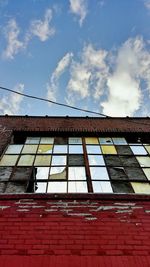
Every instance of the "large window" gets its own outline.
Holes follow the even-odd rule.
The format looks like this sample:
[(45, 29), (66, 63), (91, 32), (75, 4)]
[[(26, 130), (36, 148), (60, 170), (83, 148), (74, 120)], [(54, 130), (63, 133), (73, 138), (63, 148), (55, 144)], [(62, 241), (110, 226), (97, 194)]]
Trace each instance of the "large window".
[(145, 193), (150, 194), (150, 144), (146, 142), (138, 140), (129, 140), (122, 137), (27, 137), (24, 144), (10, 144), (1, 158), (0, 165), (0, 192), (5, 193), (11, 193), (13, 188), (21, 188), (26, 192), (45, 193), (126, 193)]

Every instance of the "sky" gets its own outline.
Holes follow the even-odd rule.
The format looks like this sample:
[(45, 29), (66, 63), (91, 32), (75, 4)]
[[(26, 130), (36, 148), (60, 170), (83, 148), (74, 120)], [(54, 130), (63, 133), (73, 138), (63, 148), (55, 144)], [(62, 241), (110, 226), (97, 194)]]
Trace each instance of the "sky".
[[(24, 0), (0, 0), (0, 86), (5, 87), (23, 93), (90, 110), (114, 117), (135, 116), (150, 116), (150, 0)], [(0, 90), (0, 115), (7, 114), (11, 115), (60, 116), (94, 116), (87, 113), (48, 103), (23, 97), (6, 91)]]

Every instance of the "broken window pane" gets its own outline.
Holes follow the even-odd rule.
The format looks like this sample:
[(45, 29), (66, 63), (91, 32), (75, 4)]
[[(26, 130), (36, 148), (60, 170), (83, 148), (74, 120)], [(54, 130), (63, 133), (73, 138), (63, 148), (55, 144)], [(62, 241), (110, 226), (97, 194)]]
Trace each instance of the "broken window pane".
[(132, 180), (140, 180), (138, 181), (143, 180), (141, 181), (147, 180), (147, 179), (142, 170), (139, 166), (139, 168), (131, 167), (126, 167), (125, 169), (128, 176), (129, 180), (131, 179)]
[(101, 154), (101, 150), (99, 145), (86, 145), (87, 153), (90, 154)]
[(66, 193), (67, 191), (67, 182), (61, 182), (63, 181), (59, 182), (49, 182), (48, 184), (48, 188), (47, 192), (50, 193)]
[(89, 166), (90, 165), (95, 165), (95, 166), (99, 165), (103, 165), (104, 166), (105, 165), (104, 160), (102, 155), (88, 155)]
[(50, 172), (49, 180), (50, 179), (54, 179), (58, 180), (61, 179), (65, 179), (65, 181), (67, 177), (66, 168), (64, 167), (51, 167)]
[(40, 155), (42, 156), (38, 155), (37, 155), (35, 159), (34, 166), (50, 166), (51, 156), (47, 155)]
[(135, 192), (135, 193), (139, 193), (150, 194), (150, 184), (146, 183), (141, 183), (133, 182), (131, 183), (133, 188)]
[(100, 137), (99, 140), (100, 144), (104, 144), (109, 145), (113, 144), (112, 139), (108, 137)]
[(110, 182), (93, 181), (92, 180), (93, 189), (94, 193), (113, 193), (112, 188)]
[(98, 139), (99, 138), (91, 137), (86, 137), (85, 139), (85, 143), (88, 144), (99, 144)]
[(90, 167), (91, 177), (92, 180), (109, 180), (109, 178), (107, 170), (105, 167)]
[(143, 168), (143, 170), (148, 180), (150, 180), (150, 168)]
[(36, 156), (32, 155), (22, 155), (19, 160), (18, 165), (19, 166), (32, 166), (33, 165), (34, 157)]
[(53, 166), (58, 165), (66, 165), (66, 161), (67, 157), (65, 156), (52, 156), (52, 161), (51, 165)]
[(49, 145), (51, 144), (47, 145), (49, 144), (45, 145), (39, 145), (37, 153), (39, 154), (40, 153), (51, 154), (52, 153), (53, 145)]
[(69, 145), (69, 154), (83, 154), (83, 150), (82, 145)]
[(136, 157), (141, 167), (150, 167), (150, 157), (142, 156), (140, 157)]
[(37, 168), (36, 177), (37, 180), (42, 179), (48, 179), (49, 171), (49, 167), (37, 167), (36, 170)]
[(127, 143), (125, 139), (126, 138), (120, 137), (114, 137), (112, 138), (115, 145), (127, 145)]
[(134, 193), (133, 189), (130, 183), (128, 182), (123, 182), (113, 181), (111, 182), (114, 193)]
[(69, 144), (82, 144), (82, 138), (76, 137), (70, 137), (69, 140)]
[(5, 153), (6, 154), (19, 154), (20, 153), (23, 146), (24, 145), (9, 145)]
[(73, 182), (68, 182), (68, 193), (87, 193), (88, 191), (87, 187), (87, 183), (85, 182), (79, 182), (73, 181), (75, 182), (71, 181)]
[(68, 141), (68, 138), (62, 137), (55, 137), (54, 141), (55, 145), (67, 145)]
[(39, 144), (40, 138), (41, 137), (27, 137), (26, 142), (24, 143), (29, 144)]
[(22, 152), (22, 154), (27, 154), (31, 153), (35, 154), (37, 150), (38, 145), (24, 145)]
[(13, 168), (9, 167), (0, 167), (0, 180), (1, 182), (4, 181), (10, 180), (9, 179), (12, 172)]
[(10, 182), (8, 183), (7, 183), (5, 191), (5, 193), (13, 193), (11, 194), (25, 193), (27, 188), (27, 182), (23, 183), (24, 182), (18, 183), (20, 182)]
[(18, 155), (4, 155), (1, 160), (0, 162), (0, 166), (15, 166), (16, 163), (18, 158)]
[(84, 165), (84, 159), (83, 155), (68, 155), (68, 165), (71, 166), (80, 166)]
[(101, 147), (103, 155), (104, 154), (117, 154), (117, 152), (114, 146), (112, 145), (106, 146), (108, 145), (103, 146), (103, 144)]
[(139, 164), (135, 156), (119, 156), (121, 161), (121, 165), (124, 166), (140, 167), (139, 166)]
[(23, 182), (28, 181), (29, 181), (29, 180), (31, 177), (31, 168), (29, 167), (16, 167), (11, 178), (11, 181), (16, 182), (14, 181), (18, 182), (25, 181)]
[(146, 155), (147, 153), (144, 147), (142, 146), (130, 146), (130, 147), (132, 151), (135, 155)]
[(128, 177), (125, 171), (124, 167), (110, 167), (108, 168), (111, 180), (128, 180)]
[(40, 144), (53, 144), (54, 142), (54, 138), (50, 137), (42, 137), (40, 141)]
[(45, 182), (46, 183), (42, 182), (39, 182), (36, 184), (35, 193), (46, 193), (46, 191), (47, 183)]
[(59, 154), (63, 154), (67, 153), (67, 145), (54, 145), (53, 153)]
[(104, 155), (104, 160), (105, 158), (106, 164), (107, 166), (111, 166), (115, 167), (118, 166), (122, 166), (121, 160), (120, 160), (119, 156), (115, 155)]
[(149, 154), (150, 154), (150, 146), (145, 146), (145, 147)]
[(118, 154), (123, 155), (133, 155), (133, 153), (129, 146), (121, 145), (117, 145), (115, 146)]
[(86, 180), (86, 178), (85, 167), (69, 167), (68, 170), (68, 179), (71, 180)]

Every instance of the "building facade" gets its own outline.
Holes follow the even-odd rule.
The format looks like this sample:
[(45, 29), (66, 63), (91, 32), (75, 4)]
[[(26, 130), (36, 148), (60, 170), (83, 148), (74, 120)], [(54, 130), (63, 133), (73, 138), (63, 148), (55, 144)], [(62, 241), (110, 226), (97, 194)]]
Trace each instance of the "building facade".
[(16, 261), (23, 261), (25, 265), (29, 264), (42, 266), (44, 261), (45, 266), (92, 266), (150, 266), (149, 216), (150, 212), (149, 202), (150, 198), (150, 118), (100, 118), (78, 117), (49, 117), (9, 116), (0, 116), (0, 151), (1, 155), (0, 166), (0, 211), (1, 237), (0, 241), (1, 253), (1, 260), (4, 266), (8, 266), (10, 260), (16, 267)]

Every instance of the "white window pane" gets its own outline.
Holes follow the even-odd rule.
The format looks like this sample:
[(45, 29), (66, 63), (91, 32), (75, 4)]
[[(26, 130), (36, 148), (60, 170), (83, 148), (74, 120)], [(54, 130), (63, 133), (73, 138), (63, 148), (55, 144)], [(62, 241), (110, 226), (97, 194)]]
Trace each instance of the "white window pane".
[(90, 154), (101, 154), (101, 152), (102, 154), (101, 149), (99, 145), (86, 145), (87, 153)]
[(19, 160), (18, 165), (19, 166), (32, 166), (34, 159), (34, 155), (22, 155)]
[(108, 144), (113, 144), (112, 139), (108, 137), (100, 137), (99, 140), (100, 144), (105, 144), (110, 145)]
[(39, 179), (48, 179), (49, 169), (49, 167), (38, 167), (37, 170), (36, 177), (37, 181)]
[(148, 180), (150, 180), (150, 168), (143, 168), (143, 170)]
[(24, 154), (32, 153), (36, 153), (38, 145), (24, 145), (23, 149), (21, 153)]
[(50, 137), (42, 137), (40, 141), (40, 144), (53, 144), (54, 142), (54, 138)]
[(66, 193), (67, 191), (67, 182), (61, 182), (63, 181), (59, 182), (49, 182), (48, 184), (48, 188), (47, 192), (50, 193)]
[(74, 181), (76, 182), (68, 182), (68, 192), (71, 193), (87, 193), (88, 191), (87, 187), (87, 183), (85, 182), (78, 182)]
[(45, 182), (46, 183), (40, 182), (37, 183), (37, 188), (35, 192), (36, 193), (46, 193), (46, 189), (47, 183)]
[(0, 166), (14, 166), (15, 165), (18, 158), (18, 155), (4, 155), (0, 162)]
[(112, 138), (114, 143), (114, 144), (119, 145), (127, 145), (127, 143), (125, 139), (126, 138), (120, 137), (114, 137)]
[(23, 146), (24, 145), (9, 145), (5, 153), (6, 154), (19, 154), (20, 153)]
[(27, 137), (26, 142), (24, 143), (29, 144), (39, 144), (40, 138), (41, 137)]
[(92, 182), (93, 186), (93, 191), (96, 193), (113, 193), (112, 188), (110, 182), (102, 182), (94, 181)]
[(82, 138), (76, 137), (70, 137), (69, 140), (69, 144), (82, 144)]
[(136, 157), (141, 167), (150, 167), (150, 157), (146, 157), (142, 156), (140, 157)]
[(91, 176), (91, 180), (92, 179), (98, 180), (96, 179), (101, 180), (101, 179), (104, 180), (109, 180), (109, 178), (107, 170), (105, 167), (90, 167)]
[(61, 154), (65, 153), (63, 154), (67, 153), (67, 145), (54, 145), (53, 153), (59, 154), (63, 153)]
[(104, 161), (103, 156), (99, 155), (88, 155), (89, 165), (95, 165), (95, 166), (99, 165), (103, 165), (104, 166), (105, 165)]
[(142, 146), (130, 146), (130, 147), (132, 151), (135, 155), (146, 155), (147, 153), (144, 147)]
[(69, 145), (69, 153), (72, 154), (82, 154), (83, 152), (83, 150), (82, 145)]
[(85, 169), (84, 167), (69, 167), (68, 170), (68, 179), (71, 180), (86, 180), (86, 176)]
[(59, 165), (66, 165), (66, 161), (67, 157), (65, 156), (52, 156), (52, 165), (51, 163), (52, 166)]
[(51, 167), (50, 172), (49, 180), (50, 179), (56, 179), (54, 180), (65, 179), (66, 181), (67, 176), (66, 171), (66, 167)]

